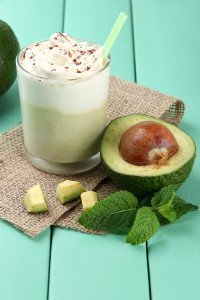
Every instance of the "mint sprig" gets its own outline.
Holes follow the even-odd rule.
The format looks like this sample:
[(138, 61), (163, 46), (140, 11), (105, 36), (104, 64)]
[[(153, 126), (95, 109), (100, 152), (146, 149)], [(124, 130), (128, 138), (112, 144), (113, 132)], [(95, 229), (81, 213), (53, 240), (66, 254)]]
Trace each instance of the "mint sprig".
[(89, 229), (94, 230), (112, 231), (122, 229), (130, 228), (132, 225), (137, 211), (136, 208), (138, 201), (136, 197), (128, 191), (120, 191), (112, 194), (102, 201), (101, 201), (96, 204), (90, 209), (82, 213), (78, 221), (80, 224)]
[(175, 194), (175, 185), (171, 185), (161, 189), (161, 190), (155, 193), (151, 198), (144, 201), (142, 207), (138, 207), (138, 200), (134, 195), (127, 191), (120, 191), (112, 194), (103, 200), (94, 205), (92, 208), (82, 213), (78, 221), (83, 226), (91, 230), (114, 231), (129, 228), (130, 230), (127, 236), (126, 241), (131, 244), (137, 245), (149, 240), (157, 231), (160, 226), (175, 222), (179, 218), (188, 212), (197, 210), (198, 206), (186, 202)]

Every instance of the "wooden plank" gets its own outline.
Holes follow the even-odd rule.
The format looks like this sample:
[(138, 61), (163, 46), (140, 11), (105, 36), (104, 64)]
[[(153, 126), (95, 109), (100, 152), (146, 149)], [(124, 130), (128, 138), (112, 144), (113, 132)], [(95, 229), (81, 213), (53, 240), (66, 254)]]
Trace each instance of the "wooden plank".
[[(200, 42), (198, 38), (200, 23), (200, 2), (197, 0), (180, 0), (176, 1), (170, 0), (166, 1), (156, 0), (152, 1), (144, 0), (133, 0), (134, 26), (134, 31), (136, 50), (136, 61), (137, 79), (139, 83), (158, 89), (163, 92), (183, 98), (186, 104), (186, 112), (182, 122), (181, 126), (188, 134), (192, 135), (197, 144), (197, 158), (192, 173), (189, 178), (178, 192), (180, 196), (193, 203), (199, 204), (199, 185), (200, 171), (199, 167), (200, 163), (199, 154), (200, 144), (199, 140), (200, 132), (199, 114), (198, 105), (200, 94), (199, 86), (200, 70), (200, 61), (199, 57), (200, 49)], [(152, 299), (157, 300), (175, 300), (180, 299), (185, 300), (192, 299), (196, 300), (200, 298), (200, 288), (199, 283), (200, 271), (199, 267), (200, 259), (200, 212), (194, 212), (180, 219), (176, 224), (162, 227), (154, 238), (149, 242), (149, 259), (150, 267)]]
[(0, 277), (1, 300), (18, 299), (27, 299), (36, 300), (34, 299), (42, 300), (47, 298), (48, 282), (49, 257), (50, 235), (50, 229), (47, 230), (36, 238), (32, 239), (16, 229), (12, 226), (4, 221), (0, 220), (0, 270), (1, 268)]
[[(146, 259), (146, 250), (145, 245), (137, 247), (133, 247), (125, 243), (125, 237), (111, 234), (104, 236), (87, 235), (82, 233), (69, 230), (56, 228), (53, 233), (51, 259), (50, 280), (50, 286), (49, 299), (65, 299), (75, 300), (82, 299), (94, 299), (98, 300), (103, 299), (116, 300), (127, 299), (149, 299), (148, 281)], [(102, 44), (106, 37), (119, 12), (123, 11), (127, 12), (129, 16), (129, 20), (125, 27), (112, 51), (112, 74), (134, 81), (133, 40), (131, 26), (131, 22), (130, 5), (129, 1), (111, 0), (92, 1), (90, 0), (80, 1), (69, 0), (66, 2), (65, 31), (72, 35), (80, 39), (88, 39)]]
[[(24, 0), (15, 1), (9, 0), (0, 0), (0, 19), (8, 23), (14, 31), (19, 41), (21, 48), (35, 41), (40, 40), (48, 39), (53, 32), (62, 30), (63, 16), (63, 0), (57, 2), (56, 4), (54, 0), (36, 1), (29, 1), (28, 3)], [(15, 82), (11, 88), (0, 99), (0, 132), (6, 131), (11, 127), (21, 121), (21, 117), (20, 110), (17, 83)]]
[(57, 1), (51, 0), (47, 0), (41, 1), (39, 0), (26, 2), (25, 0), (11, 1), (13, 0), (1, 0), (0, 3), (1, 13), (0, 18), (8, 23), (14, 30), (19, 40), (21, 48), (33, 42), (48, 39), (50, 35), (54, 32), (62, 30), (63, 24), (63, 10), (64, 4), (63, 0)]
[(7, 130), (9, 129), (18, 123), (21, 122), (21, 117), (19, 99), (18, 92), (18, 88), (17, 81), (15, 81), (13, 85), (11, 87), (4, 95), (0, 97), (0, 133), (2, 133)]
[(90, 235), (65, 229), (54, 229), (53, 234), (51, 257), (50, 282), (50, 287), (49, 300), (57, 299), (61, 300), (68, 299), (73, 300), (84, 299), (82, 300), (91, 299), (101, 300), (104, 299), (117, 300), (128, 299), (149, 299), (149, 293), (147, 279), (146, 259), (145, 252), (145, 246), (134, 247), (125, 243), (125, 237), (118, 235), (108, 235), (102, 236)]
[[(42, 300), (47, 298), (48, 290), (49, 254), (50, 250), (50, 230), (48, 229), (38, 237), (33, 239), (26, 236), (26, 235), (7, 223), (1, 220), (0, 223), (0, 277), (0, 297), (2, 300), (15, 299), (33, 299)], [(31, 42), (48, 38), (51, 33), (57, 30), (62, 30), (62, 15), (63, 1), (56, 2), (52, 0), (38, 1), (29, 1), (21, 0), (17, 1), (7, 0), (1, 0), (0, 5), (1, 19), (7, 22), (12, 27), (16, 34), (22, 47)], [(3, 132), (10, 128), (15, 126), (21, 119), (17, 86), (17, 81), (10, 90), (0, 98), (0, 132)]]

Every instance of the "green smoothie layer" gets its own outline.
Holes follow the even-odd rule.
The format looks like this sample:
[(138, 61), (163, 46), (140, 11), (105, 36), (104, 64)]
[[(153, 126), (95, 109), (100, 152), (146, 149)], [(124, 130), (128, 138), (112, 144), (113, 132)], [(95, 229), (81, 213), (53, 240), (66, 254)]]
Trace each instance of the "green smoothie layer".
[(70, 114), (64, 113), (54, 108), (35, 105), (22, 99), (23, 104), (22, 109), (24, 132), (25, 146), (28, 152), (34, 156), (50, 162), (69, 163), (81, 161), (87, 159), (96, 154), (99, 150), (101, 135), (106, 124), (106, 113), (107, 103), (106, 101), (100, 106), (94, 109), (85, 112)]

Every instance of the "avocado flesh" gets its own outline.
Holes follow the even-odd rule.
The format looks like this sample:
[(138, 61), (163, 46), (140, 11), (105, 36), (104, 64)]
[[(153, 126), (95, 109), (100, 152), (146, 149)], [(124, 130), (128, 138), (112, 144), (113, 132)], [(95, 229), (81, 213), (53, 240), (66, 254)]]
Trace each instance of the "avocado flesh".
[(85, 191), (80, 182), (68, 180), (65, 180), (65, 181), (59, 184), (58, 184), (56, 192), (56, 197), (61, 203), (62, 204), (72, 201), (76, 199)]
[[(154, 192), (169, 184), (177, 184), (177, 187), (183, 183), (191, 171), (195, 156), (195, 144), (191, 137), (175, 126), (164, 121), (150, 116), (138, 114), (131, 115), (120, 117), (112, 121), (106, 128), (103, 135), (101, 146), (101, 158), (103, 163), (109, 172), (111, 179), (118, 187), (129, 190), (136, 195), (141, 197)], [(119, 152), (119, 142), (124, 132), (130, 127), (130, 126), (142, 121), (154, 121), (164, 125), (171, 131), (176, 139), (180, 149), (168, 160), (166, 164), (160, 165), (151, 164), (151, 165), (140, 166), (131, 164), (125, 161), (121, 156)]]
[(24, 198), (24, 205), (27, 211), (33, 213), (44, 212), (48, 210), (47, 203), (44, 196), (41, 188), (39, 184), (37, 184), (29, 189), (27, 192), (25, 197)]
[(85, 211), (89, 209), (95, 205), (98, 201), (98, 197), (96, 192), (92, 191), (86, 191), (88, 192), (83, 192), (81, 195), (81, 196), (83, 211)]

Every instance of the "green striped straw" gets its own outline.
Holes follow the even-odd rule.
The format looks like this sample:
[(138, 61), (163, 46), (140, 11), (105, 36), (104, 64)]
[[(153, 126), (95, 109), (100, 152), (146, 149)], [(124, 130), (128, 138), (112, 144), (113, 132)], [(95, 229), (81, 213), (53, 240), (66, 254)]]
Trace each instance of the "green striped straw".
[(115, 41), (123, 26), (127, 18), (127, 15), (125, 13), (121, 12), (118, 17), (115, 23), (106, 40), (103, 46), (102, 54), (103, 56), (103, 60), (104, 62), (107, 58), (111, 48)]

